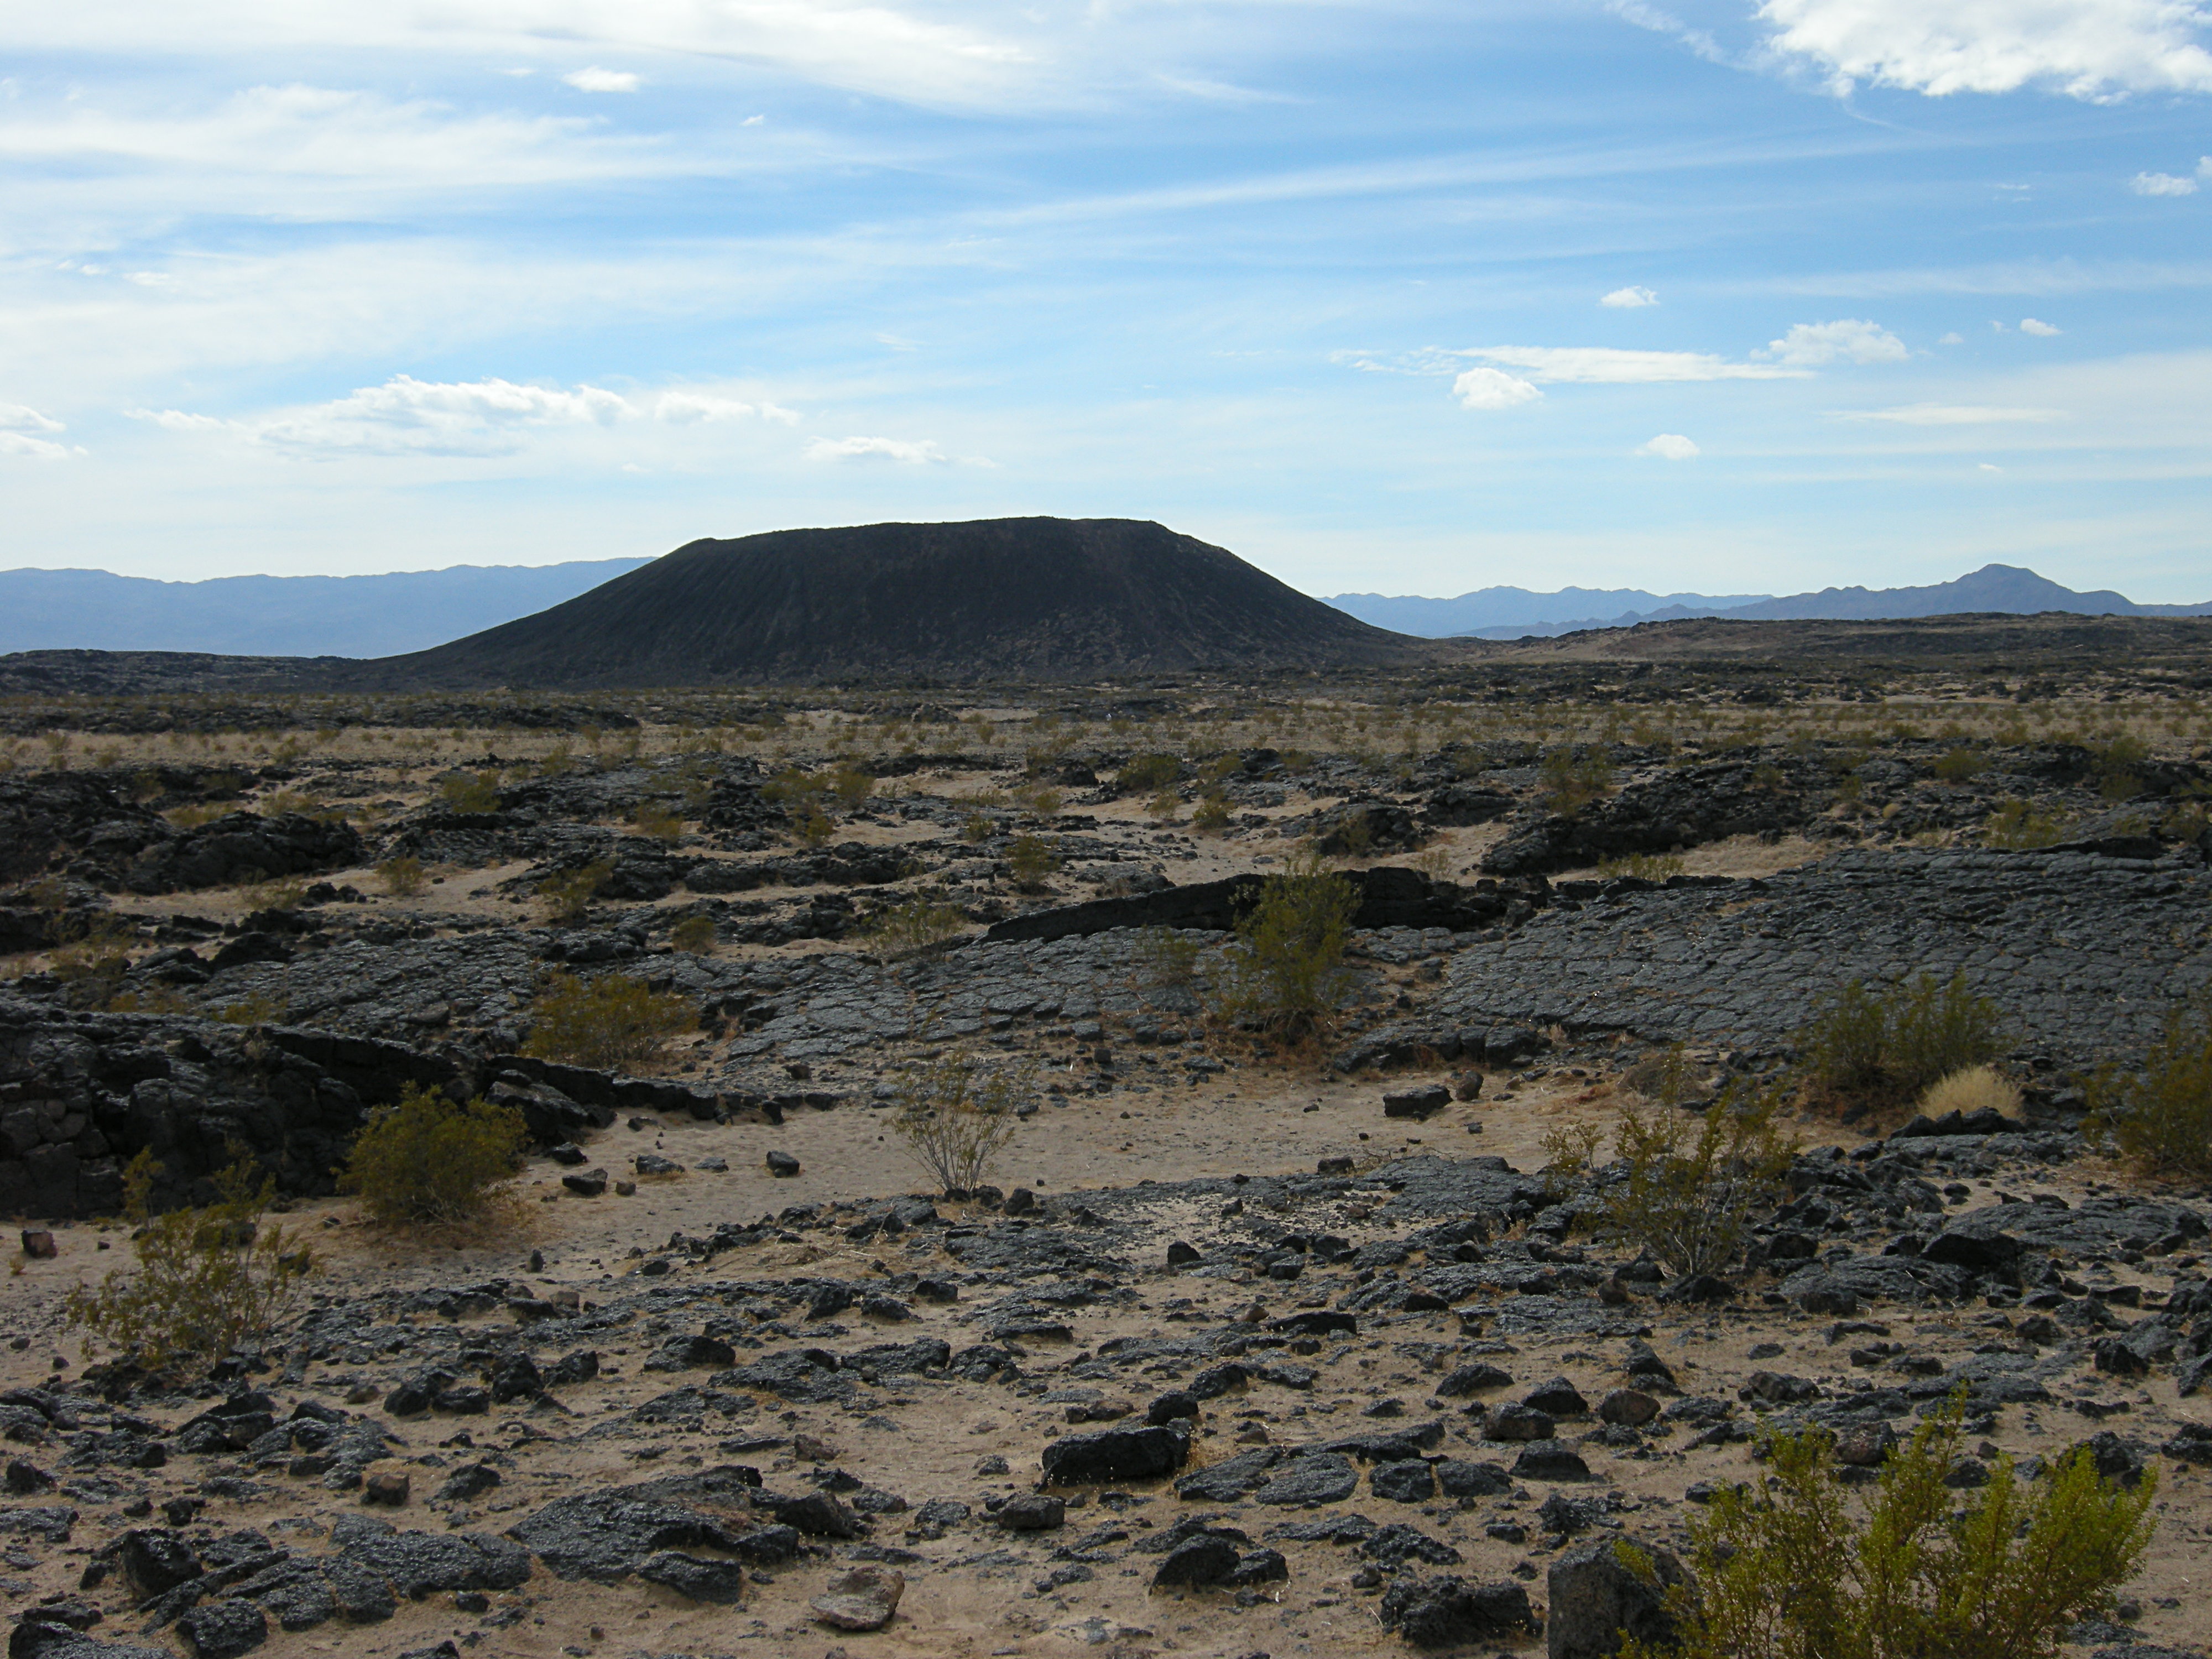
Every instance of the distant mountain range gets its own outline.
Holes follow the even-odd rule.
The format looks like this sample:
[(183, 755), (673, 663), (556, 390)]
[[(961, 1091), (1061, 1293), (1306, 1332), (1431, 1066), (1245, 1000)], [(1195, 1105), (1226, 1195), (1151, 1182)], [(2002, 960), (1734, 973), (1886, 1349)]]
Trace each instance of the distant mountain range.
[(1571, 587), (1545, 594), (1516, 587), (1490, 587), (1447, 599), (1352, 593), (1335, 596), (1327, 602), (1372, 624), (1422, 636), (1499, 639), (1554, 635), (1586, 629), (1632, 627), (1642, 623), (1708, 617), (1760, 620), (1844, 619), (1881, 620), (1985, 612), (2032, 615), (2049, 611), (2089, 615), (2152, 616), (2212, 616), (2212, 601), (2187, 605), (2139, 605), (2111, 590), (2076, 592), (2026, 568), (1993, 563), (1949, 582), (1881, 590), (1853, 586), (1790, 596), (1655, 594), (1638, 590), (1594, 590)]
[(563, 602), (651, 561), (640, 557), (541, 566), (458, 566), (438, 570), (349, 576), (239, 576), (181, 583), (124, 576), (98, 570), (21, 568), (0, 572), (0, 653), (67, 648), (171, 651), (250, 655), (377, 657), (424, 649)]

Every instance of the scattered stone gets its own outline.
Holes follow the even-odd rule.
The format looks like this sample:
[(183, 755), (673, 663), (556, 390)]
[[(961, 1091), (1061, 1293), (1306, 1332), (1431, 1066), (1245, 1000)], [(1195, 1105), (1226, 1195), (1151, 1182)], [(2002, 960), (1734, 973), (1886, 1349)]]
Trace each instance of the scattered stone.
[(896, 1613), (905, 1584), (903, 1574), (872, 1565), (853, 1569), (832, 1580), (824, 1592), (809, 1603), (816, 1619), (837, 1629), (853, 1632), (873, 1632), (888, 1624)]
[(1417, 1647), (1443, 1647), (1534, 1632), (1538, 1627), (1526, 1589), (1514, 1583), (1477, 1585), (1454, 1576), (1434, 1578), (1401, 1577), (1385, 1591), (1379, 1611), (1381, 1625)]
[(1660, 1583), (1656, 1589), (1628, 1569), (1610, 1541), (1572, 1547), (1556, 1559), (1547, 1571), (1547, 1659), (1607, 1659), (1619, 1651), (1623, 1631), (1641, 1643), (1663, 1649), (1676, 1644), (1676, 1627), (1662, 1601), (1662, 1589), (1686, 1582), (1680, 1560), (1671, 1552), (1650, 1543), (1641, 1546)]

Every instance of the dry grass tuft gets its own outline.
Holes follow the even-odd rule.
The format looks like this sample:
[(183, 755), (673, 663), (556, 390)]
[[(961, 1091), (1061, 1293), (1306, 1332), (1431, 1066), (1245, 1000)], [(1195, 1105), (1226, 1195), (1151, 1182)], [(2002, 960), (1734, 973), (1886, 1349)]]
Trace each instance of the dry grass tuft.
[(1918, 1109), (1932, 1119), (1955, 1110), (1967, 1115), (1984, 1109), (1993, 1109), (2008, 1118), (2019, 1119), (2022, 1101), (2020, 1089), (1991, 1065), (1978, 1065), (1953, 1072), (1929, 1087), (1918, 1101)]

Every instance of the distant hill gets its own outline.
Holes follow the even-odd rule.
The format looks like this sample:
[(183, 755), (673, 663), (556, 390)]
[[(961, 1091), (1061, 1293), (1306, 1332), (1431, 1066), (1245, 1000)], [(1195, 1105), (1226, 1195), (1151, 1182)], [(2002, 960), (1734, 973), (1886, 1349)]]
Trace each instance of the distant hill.
[(181, 583), (124, 576), (97, 570), (24, 568), (0, 571), (0, 653), (70, 649), (210, 653), (237, 655), (375, 657), (420, 650), (557, 604), (648, 562), (640, 557), (539, 566), (458, 566), (437, 570), (339, 577), (249, 575)]
[[(1454, 636), (1505, 640), (1704, 617), (1753, 620), (1893, 620), (1975, 613), (2029, 615), (2048, 612), (2132, 617), (2212, 615), (2212, 602), (2185, 605), (2138, 605), (2113, 591), (2077, 592), (2024, 568), (1993, 563), (1948, 583), (1887, 589), (1833, 588), (1786, 597), (1655, 595), (1632, 590), (1562, 589), (1553, 595), (1495, 586), (1445, 600), (1346, 594), (1329, 602), (1367, 621), (1389, 616), (1401, 631), (1431, 637)], [(1648, 608), (1613, 611), (1585, 604), (1587, 600), (1649, 601)], [(1494, 620), (1467, 623), (1467, 617), (1494, 614)]]
[(1079, 679), (1194, 671), (1380, 665), (1424, 659), (1436, 647), (1366, 624), (1288, 586), (1229, 552), (1148, 521), (1026, 518), (943, 524), (897, 524), (776, 532), (732, 540), (701, 540), (553, 608), (434, 648), (361, 666), (385, 684), (454, 688), (499, 685), (552, 689), (867, 679)]

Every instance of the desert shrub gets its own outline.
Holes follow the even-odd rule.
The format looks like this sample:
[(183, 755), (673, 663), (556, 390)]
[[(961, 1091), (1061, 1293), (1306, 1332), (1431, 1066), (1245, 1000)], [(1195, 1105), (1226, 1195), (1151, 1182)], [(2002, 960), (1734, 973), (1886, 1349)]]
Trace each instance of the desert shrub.
[(1060, 789), (1048, 786), (1041, 786), (1027, 791), (1022, 798), (1030, 811), (1041, 817), (1049, 817), (1059, 812), (1063, 804), (1063, 795)]
[(1623, 1079), (1630, 1089), (1658, 1106), (1676, 1108), (1697, 1093), (1703, 1079), (1699, 1069), (1690, 1059), (1685, 1046), (1679, 1042), (1641, 1060), (1629, 1068)]
[(1191, 819), (1192, 827), (1200, 834), (1210, 836), (1218, 835), (1229, 827), (1232, 820), (1231, 805), (1225, 794), (1216, 789), (1205, 793), (1197, 803)]
[(1197, 981), (1197, 965), (1204, 947), (1200, 941), (1164, 926), (1149, 926), (1139, 932), (1136, 951), (1147, 982), (1156, 988), (1188, 987)]
[(1133, 756), (1120, 768), (1115, 780), (1117, 789), (1127, 793), (1157, 792), (1174, 783), (1181, 774), (1181, 763), (1175, 756), (1152, 751)]
[(980, 811), (971, 813), (964, 822), (962, 831), (963, 838), (970, 843), (978, 844), (988, 840), (994, 831), (995, 827), (991, 819)]
[(424, 1090), (409, 1082), (398, 1103), (373, 1111), (356, 1139), (339, 1181), (339, 1191), (359, 1194), (373, 1218), (387, 1225), (465, 1221), (483, 1213), (514, 1176), (527, 1133), (520, 1111), (477, 1098), (459, 1104), (437, 1090)]
[(1237, 922), (1235, 938), (1224, 951), (1214, 1000), (1215, 1014), (1235, 1024), (1280, 1034), (1306, 1033), (1325, 1024), (1348, 992), (1350, 979), (1342, 962), (1359, 895), (1349, 878), (1326, 871), (1318, 859), (1308, 854), (1262, 881), (1258, 896)]
[(969, 925), (967, 917), (958, 908), (933, 896), (918, 896), (904, 902), (887, 908), (870, 919), (864, 936), (878, 951), (892, 956), (922, 949), (957, 935)]
[[(1606, 1223), (1679, 1275), (1718, 1272), (1737, 1258), (1753, 1219), (1770, 1212), (1787, 1194), (1784, 1177), (1792, 1155), (1776, 1123), (1780, 1103), (1773, 1091), (1736, 1087), (1698, 1115), (1662, 1105), (1646, 1110), (1631, 1102), (1623, 1104), (1614, 1134), (1616, 1157), (1626, 1165), (1626, 1178), (1606, 1188)], [(1595, 1147), (1565, 1145), (1552, 1150), (1555, 1164), (1595, 1163)]]
[(1906, 1102), (1951, 1073), (1986, 1064), (1996, 1058), (2000, 1024), (1996, 1003), (1970, 991), (1962, 972), (1944, 981), (1928, 973), (1879, 993), (1854, 978), (1822, 1003), (1799, 1036), (1798, 1046), (1808, 1078), (1818, 1089), (1872, 1106)]
[(1669, 876), (1683, 873), (1686, 868), (1685, 860), (1680, 855), (1643, 853), (1621, 855), (1602, 860), (1596, 869), (1601, 879), (1631, 877), (1654, 881), (1663, 881)]
[(230, 809), (228, 805), (210, 802), (182, 805), (167, 811), (162, 816), (173, 826), (180, 830), (195, 829), (224, 816)]
[[(1823, 1428), (1766, 1439), (1765, 1477), (1751, 1487), (1718, 1486), (1704, 1515), (1692, 1519), (1692, 1570), (1696, 1583), (1666, 1589), (1680, 1645), (1625, 1640), (1621, 1659), (2052, 1659), (2070, 1625), (2109, 1607), (2113, 1593), (2136, 1572), (2149, 1540), (2155, 1479), (2145, 1477), (2132, 1492), (2100, 1478), (2087, 1448), (2077, 1448), (2023, 1485), (2008, 1457), (1997, 1458), (1986, 1482), (1961, 1502), (1949, 1484), (1962, 1436), (1963, 1400), (1955, 1398), (1893, 1454), (1872, 1492), (1856, 1505), (1834, 1476), (1833, 1436)], [(1656, 1585), (1648, 1559), (1623, 1544), (1623, 1559)]]
[(2139, 738), (2124, 732), (2094, 748), (2093, 754), (2100, 796), (2107, 799), (2127, 799), (2142, 793), (2143, 787), (2138, 769), (2149, 757), (2148, 746)]
[(240, 1000), (222, 1006), (214, 1012), (213, 1018), (221, 1022), (246, 1026), (258, 1026), (282, 1022), (289, 1014), (289, 1002), (262, 992), (254, 992)]
[(419, 896), (428, 885), (427, 872), (422, 859), (411, 854), (399, 854), (386, 860), (376, 866), (379, 877), (387, 894), (394, 896), (409, 897)]
[(1780, 768), (1769, 762), (1754, 768), (1751, 778), (1752, 787), (1764, 793), (1772, 794), (1780, 793), (1786, 787), (1786, 778)]
[(186, 1360), (215, 1361), (274, 1329), (295, 1305), (314, 1263), (311, 1250), (264, 1217), (276, 1198), (273, 1176), (257, 1182), (252, 1159), (234, 1144), (234, 1163), (215, 1177), (216, 1200), (204, 1208), (182, 1207), (155, 1216), (149, 1208), (153, 1184), (164, 1168), (143, 1150), (128, 1165), (124, 1175), (125, 1218), (132, 1224), (136, 1272), (112, 1271), (97, 1287), (75, 1290), (64, 1305), (70, 1326), (88, 1330), (150, 1370), (165, 1370)]
[(1978, 750), (1961, 745), (1949, 750), (1935, 763), (1933, 769), (1937, 779), (1952, 782), (1964, 782), (1979, 775), (1988, 767), (1988, 757)]
[(2014, 799), (2002, 803), (1984, 822), (1983, 837), (1986, 846), (2010, 849), (2031, 849), (2051, 846), (2063, 839), (2068, 827), (2063, 819), (2039, 811), (2026, 799)]
[(455, 813), (483, 814), (498, 811), (501, 803), (496, 773), (488, 771), (480, 773), (451, 772), (440, 780), (437, 793), (440, 804)]
[(530, 1006), (531, 1032), (523, 1051), (527, 1055), (608, 1070), (644, 1065), (659, 1058), (672, 1036), (695, 1023), (696, 1012), (688, 1000), (674, 994), (655, 993), (641, 981), (617, 973), (587, 981), (558, 969), (549, 974)]
[(1164, 789), (1154, 795), (1145, 807), (1148, 817), (1159, 823), (1170, 823), (1177, 821), (1182, 803), (1174, 789)]
[(1007, 848), (1007, 865), (1017, 885), (1026, 891), (1040, 886), (1048, 877), (1060, 867), (1060, 859), (1054, 849), (1036, 835), (1026, 834), (1015, 837)]
[(672, 845), (680, 842), (684, 833), (684, 822), (680, 813), (661, 805), (648, 803), (640, 805), (632, 814), (631, 823), (640, 835)]
[(849, 761), (840, 764), (825, 781), (827, 788), (847, 810), (855, 810), (865, 805), (873, 790), (875, 781), (869, 773)]
[(698, 914), (683, 918), (671, 931), (671, 943), (678, 950), (690, 954), (702, 955), (709, 953), (717, 943), (718, 933), (714, 918), (708, 915)]
[(2016, 1119), (2021, 1108), (2021, 1094), (2018, 1086), (1991, 1066), (1979, 1065), (1960, 1069), (1939, 1079), (1923, 1093), (1918, 1103), (1918, 1110), (1933, 1118), (1954, 1111), (1968, 1115), (1987, 1109)]
[(2092, 1128), (2114, 1141), (2124, 1154), (2152, 1172), (2204, 1176), (2212, 1173), (2212, 1002), (2203, 997), (2170, 1013), (2160, 1040), (2150, 1048), (2140, 1070), (2128, 1071), (2108, 1066), (2091, 1080)]
[(981, 1188), (995, 1161), (1012, 1139), (1018, 1122), (1017, 1109), (1033, 1091), (1033, 1073), (1018, 1068), (980, 1068), (969, 1057), (954, 1054), (910, 1068), (896, 1085), (898, 1094), (892, 1125), (916, 1163), (932, 1176), (948, 1197), (965, 1196)]
[(1601, 753), (1579, 755), (1562, 747), (1546, 753), (1540, 766), (1540, 789), (1548, 810), (1561, 816), (1571, 817), (1612, 790), (1613, 777), (1613, 767)]
[(793, 816), (793, 831), (800, 843), (810, 848), (820, 848), (827, 843), (833, 831), (832, 822), (818, 805), (809, 803)]
[(572, 923), (583, 919), (592, 901), (612, 872), (612, 860), (600, 860), (573, 870), (560, 872), (544, 878), (538, 889), (539, 896), (546, 902), (549, 917), (555, 921)]

